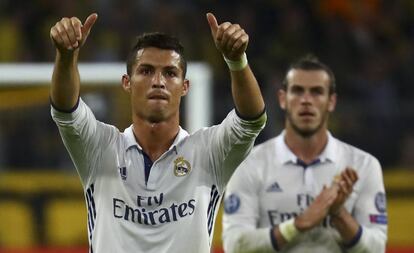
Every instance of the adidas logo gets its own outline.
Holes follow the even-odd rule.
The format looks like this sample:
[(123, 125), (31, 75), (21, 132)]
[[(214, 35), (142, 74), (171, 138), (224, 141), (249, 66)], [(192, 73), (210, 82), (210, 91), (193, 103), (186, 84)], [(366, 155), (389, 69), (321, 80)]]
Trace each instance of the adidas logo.
[(277, 182), (272, 183), (267, 189), (266, 192), (282, 192), (282, 190)]

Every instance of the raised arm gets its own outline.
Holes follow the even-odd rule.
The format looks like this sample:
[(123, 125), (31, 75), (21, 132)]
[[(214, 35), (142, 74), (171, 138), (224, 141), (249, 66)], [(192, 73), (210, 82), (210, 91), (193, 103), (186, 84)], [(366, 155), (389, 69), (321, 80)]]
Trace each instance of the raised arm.
[(241, 116), (248, 119), (257, 118), (264, 110), (265, 106), (258, 83), (248, 64), (245, 52), (247, 48), (249, 40), (248, 34), (237, 24), (233, 24), (229, 22), (225, 22), (219, 25), (215, 17), (212, 13), (208, 13), (207, 18), (216, 47), (223, 55), (230, 69), (232, 86), (232, 94), (236, 109)]
[(56, 49), (55, 63), (52, 77), (51, 94), (51, 101), (56, 108), (63, 111), (69, 111), (75, 106), (78, 100), (80, 88), (80, 79), (77, 65), (78, 61), (79, 49), (85, 42), (93, 25), (97, 19), (98, 15), (95, 13), (89, 15), (84, 24), (76, 17), (68, 18), (63, 18), (52, 27), (50, 31), (50, 37), (54, 46)]

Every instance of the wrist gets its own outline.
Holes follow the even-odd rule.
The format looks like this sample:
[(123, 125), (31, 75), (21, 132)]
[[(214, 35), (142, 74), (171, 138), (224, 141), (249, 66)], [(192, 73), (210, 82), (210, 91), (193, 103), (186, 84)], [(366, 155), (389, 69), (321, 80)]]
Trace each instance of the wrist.
[(362, 236), (363, 230), (363, 229), (361, 225), (360, 226), (359, 224), (358, 229), (356, 233), (352, 238), (352, 239), (347, 242), (344, 243), (344, 247), (348, 249), (354, 247), (360, 240)]
[(76, 60), (78, 58), (79, 54), (79, 48), (73, 50), (69, 50), (63, 49), (64, 50), (56, 49), (56, 54), (61, 60), (68, 61)]
[(231, 71), (239, 71), (245, 69), (248, 64), (247, 56), (246, 53), (243, 53), (243, 54), (239, 60), (232, 60), (228, 59), (223, 55), (225, 61)]
[(287, 242), (289, 242), (296, 238), (301, 232), (297, 227), (295, 224), (295, 218), (293, 218), (279, 224), (279, 231), (282, 236), (285, 240)]
[(337, 220), (342, 218), (345, 214), (347, 212), (345, 208), (343, 207), (340, 208), (330, 213), (330, 216), (332, 220)]
[(303, 214), (298, 216), (294, 219), (294, 224), (297, 229), (301, 232), (303, 232), (310, 229), (312, 226), (310, 222), (308, 222), (304, 217), (303, 219)]

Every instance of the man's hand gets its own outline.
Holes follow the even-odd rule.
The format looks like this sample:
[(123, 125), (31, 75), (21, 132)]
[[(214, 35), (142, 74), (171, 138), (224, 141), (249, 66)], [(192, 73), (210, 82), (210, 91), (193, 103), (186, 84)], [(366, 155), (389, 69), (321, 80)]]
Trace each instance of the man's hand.
[(80, 48), (85, 42), (89, 34), (92, 27), (96, 21), (98, 17), (97, 13), (92, 13), (94, 14), (89, 15), (83, 25), (77, 17), (67, 18), (63, 18), (59, 21), (51, 28), (50, 33), (50, 37), (52, 42), (59, 52), (63, 52), (75, 50)]
[(320, 224), (325, 217), (326, 217), (331, 206), (337, 198), (339, 189), (338, 185), (334, 184), (333, 186), (327, 187), (325, 186), (309, 207), (301, 214), (295, 218), (295, 224), (296, 228), (300, 231), (305, 231), (310, 229)]
[(249, 42), (249, 37), (247, 33), (237, 24), (233, 24), (229, 22), (225, 22), (219, 25), (215, 16), (211, 13), (207, 13), (207, 18), (215, 44), (218, 50), (223, 54), (226, 59), (233, 61), (239, 61), (246, 50)]
[(358, 179), (358, 176), (355, 170), (351, 168), (346, 168), (345, 170), (341, 172), (341, 174), (336, 177), (335, 178), (333, 184), (337, 185), (339, 189), (337, 198), (336, 198), (334, 202), (330, 208), (329, 213), (331, 215), (335, 215), (340, 211), (343, 206), (345, 202), (351, 194), (353, 190), (353, 186)]

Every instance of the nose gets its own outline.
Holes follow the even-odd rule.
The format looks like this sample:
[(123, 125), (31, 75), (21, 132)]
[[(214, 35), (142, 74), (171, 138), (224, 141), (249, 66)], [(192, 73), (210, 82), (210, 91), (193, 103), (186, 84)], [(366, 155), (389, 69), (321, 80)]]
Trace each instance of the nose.
[(161, 72), (156, 72), (153, 77), (152, 80), (152, 88), (158, 88), (163, 89), (165, 88), (165, 84), (166, 80), (165, 79)]
[(310, 93), (308, 92), (304, 92), (301, 97), (300, 100), (302, 104), (310, 104), (312, 99), (312, 97)]

